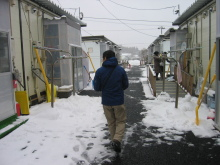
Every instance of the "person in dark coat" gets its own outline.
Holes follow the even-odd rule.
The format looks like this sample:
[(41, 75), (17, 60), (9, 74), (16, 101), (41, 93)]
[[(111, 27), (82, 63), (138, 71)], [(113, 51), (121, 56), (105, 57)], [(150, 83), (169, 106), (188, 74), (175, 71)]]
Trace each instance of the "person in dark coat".
[(126, 115), (126, 111), (124, 103), (124, 90), (128, 88), (129, 85), (127, 75), (125, 71), (122, 67), (118, 65), (118, 62), (114, 52), (110, 50), (103, 52), (103, 62), (102, 67), (101, 67), (96, 71), (93, 83), (94, 89), (96, 91), (102, 91), (102, 102), (104, 111), (108, 124), (109, 130), (111, 137), (112, 143), (111, 143), (113, 147), (116, 152), (121, 152), (121, 142), (124, 135), (125, 129), (126, 119), (127, 119)]
[(162, 61), (160, 57), (159, 58), (159, 53), (160, 52), (156, 51), (154, 53), (153, 59), (154, 57), (154, 70), (156, 74), (156, 80), (159, 80), (158, 76), (160, 72), (160, 76), (162, 77), (163, 76), (162, 72), (163, 72), (162, 68), (163, 69), (160, 65), (160, 64)]

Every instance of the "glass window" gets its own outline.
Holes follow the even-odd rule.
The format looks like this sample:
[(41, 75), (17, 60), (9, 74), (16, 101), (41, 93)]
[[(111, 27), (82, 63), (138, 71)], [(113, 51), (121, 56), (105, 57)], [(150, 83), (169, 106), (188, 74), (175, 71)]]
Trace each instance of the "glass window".
[(11, 71), (10, 70), (9, 55), (9, 46), (8, 43), (9, 45), (8, 41), (9, 43), (8, 37), (8, 33), (4, 32), (0, 32), (0, 73), (7, 72)]
[[(75, 71), (74, 75), (75, 83), (75, 90), (79, 90), (83, 89), (83, 74), (82, 74), (83, 72), (82, 59), (75, 59), (74, 65)], [(77, 47), (73, 47), (71, 48), (72, 50), (72, 55), (76, 57), (78, 57), (82, 56), (82, 48)]]

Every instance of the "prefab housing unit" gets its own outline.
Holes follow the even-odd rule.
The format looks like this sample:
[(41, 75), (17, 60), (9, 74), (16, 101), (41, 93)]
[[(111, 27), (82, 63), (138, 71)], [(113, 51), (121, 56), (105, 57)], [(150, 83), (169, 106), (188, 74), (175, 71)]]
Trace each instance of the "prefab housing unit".
[[(195, 77), (194, 82), (195, 86), (196, 85), (199, 79), (204, 76), (204, 75), (206, 71), (213, 47), (216, 41), (216, 1), (214, 0), (201, 0), (193, 3), (185, 12), (173, 22), (173, 25), (179, 25), (179, 29), (183, 29), (186, 28), (187, 30), (186, 41), (186, 48), (200, 48), (198, 49), (190, 52), (190, 58), (188, 59), (189, 63), (187, 67), (188, 67), (189, 73)], [(211, 81), (212, 76), (215, 74), (216, 70), (216, 64), (213, 62), (211, 66), (210, 73), (208, 77), (208, 83), (212, 82)], [(215, 83), (213, 83), (211, 88), (215, 89)], [(214, 62), (216, 58), (215, 55), (213, 60)]]
[[(115, 52), (117, 58), (119, 62), (121, 58), (121, 48), (113, 42), (104, 36), (85, 36), (83, 37), (82, 38), (82, 46), (84, 51), (89, 54), (92, 60), (92, 63), (90, 62), (89, 67), (89, 72), (93, 72), (98, 69), (98, 68), (102, 66), (103, 58), (102, 59), (103, 53), (107, 50), (111, 50)], [(94, 67), (95, 68), (93, 68), (92, 64), (93, 62)]]
[(86, 87), (88, 79), (88, 74), (83, 74), (83, 66), (87, 66), (88, 60), (84, 60), (80, 57), (83, 55), (81, 45), (81, 29), (80, 25), (72, 21), (66, 17), (61, 17), (61, 19), (54, 19), (52, 20), (48, 19), (44, 19), (44, 28), (45, 46), (64, 50), (65, 51), (70, 52), (70, 54), (65, 53), (61, 52), (52, 52), (53, 60), (50, 56), (48, 52), (47, 55), (46, 66), (47, 76), (51, 79), (51, 66), (54, 61), (58, 59), (63, 55), (67, 56), (71, 55), (77, 58), (75, 59), (70, 59), (58, 60), (54, 65), (54, 82), (57, 86), (72, 85), (74, 79), (75, 90), (79, 91)]
[[(42, 47), (46, 47), (45, 42), (44, 23), (45, 19), (52, 20), (55, 18), (59, 18), (64, 16), (64, 15), (78, 26), (86, 26), (86, 24), (76, 18), (50, 1), (48, 0), (14, 0), (10, 1), (11, 21), (11, 46), (13, 57), (13, 71), (16, 71), (19, 76), (19, 80), (18, 87), (14, 90), (19, 91), (27, 91), (29, 98), (30, 106), (41, 102), (45, 100), (45, 83), (40, 79), (43, 79), (42, 73), (39, 70), (39, 65), (37, 61), (35, 53), (33, 49), (33, 44)], [(66, 27), (66, 32), (73, 31), (72, 38), (68, 37), (68, 41), (64, 43), (60, 43), (57, 47), (66, 49), (70, 51), (70, 45), (65, 43), (70, 43), (74, 45), (79, 45), (81, 36), (79, 34), (80, 29), (78, 27), (78, 30), (74, 29), (70, 26), (64, 24), (61, 26)], [(49, 69), (46, 65), (46, 61), (49, 60), (43, 51), (39, 50), (39, 54), (42, 61), (43, 67)], [(67, 73), (67, 76), (63, 78), (59, 85), (66, 84), (70, 84), (71, 82), (69, 77), (71, 73)], [(71, 62), (67, 60), (65, 63), (69, 63), (66, 68), (63, 64), (61, 67), (61, 71), (63, 71), (70, 68)], [(56, 69), (56, 67), (54, 76), (57, 77), (56, 73), (57, 74), (61, 75)], [(58, 40), (54, 40), (54, 45), (56, 41)], [(64, 63), (64, 59), (62, 62)]]
[[(84, 43), (82, 45), (83, 49), (91, 58), (91, 62), (89, 64), (89, 69), (88, 67), (89, 72), (94, 72), (101, 66), (102, 62), (102, 53), (107, 50), (109, 49), (109, 45), (107, 45), (107, 44), (94, 41), (83, 41)], [(94, 65), (94, 69), (93, 67)]]

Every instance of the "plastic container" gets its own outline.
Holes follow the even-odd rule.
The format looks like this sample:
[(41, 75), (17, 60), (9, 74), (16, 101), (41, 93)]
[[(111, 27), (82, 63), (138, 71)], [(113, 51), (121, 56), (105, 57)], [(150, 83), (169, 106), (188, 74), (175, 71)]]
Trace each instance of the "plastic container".
[(212, 95), (214, 96), (207, 95), (207, 104), (209, 108), (214, 109), (215, 109), (215, 94)]
[(29, 113), (29, 101), (28, 96), (26, 91), (15, 91), (15, 95), (16, 101), (19, 103), (20, 107), (22, 116), (23, 115), (29, 115), (30, 111)]
[(21, 115), (20, 110), (20, 105), (17, 101), (16, 103), (16, 110), (17, 116), (20, 116)]

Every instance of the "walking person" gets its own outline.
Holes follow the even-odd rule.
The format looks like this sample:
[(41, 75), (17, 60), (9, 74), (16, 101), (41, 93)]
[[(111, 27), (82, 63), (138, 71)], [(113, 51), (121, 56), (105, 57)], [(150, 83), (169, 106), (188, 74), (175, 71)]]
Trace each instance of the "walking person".
[(111, 142), (113, 149), (117, 152), (121, 152), (121, 144), (124, 134), (125, 130), (126, 118), (127, 120), (126, 113), (126, 109), (124, 103), (124, 90), (128, 88), (129, 85), (127, 75), (125, 71), (122, 67), (118, 65), (118, 62), (114, 52), (110, 50), (103, 52), (103, 62), (102, 67), (101, 67), (96, 71), (93, 83), (95, 92), (96, 91), (102, 91), (102, 102), (105, 116), (107, 120), (108, 125), (111, 138)]
[(159, 52), (157, 51), (155, 51), (154, 54), (153, 58), (154, 56), (154, 70), (156, 74), (156, 80), (159, 80), (158, 76), (160, 72), (160, 76), (162, 77), (163, 75), (162, 71), (163, 72), (162, 68), (163, 70), (163, 65), (161, 68), (160, 64), (162, 61), (160, 57), (159, 56)]

